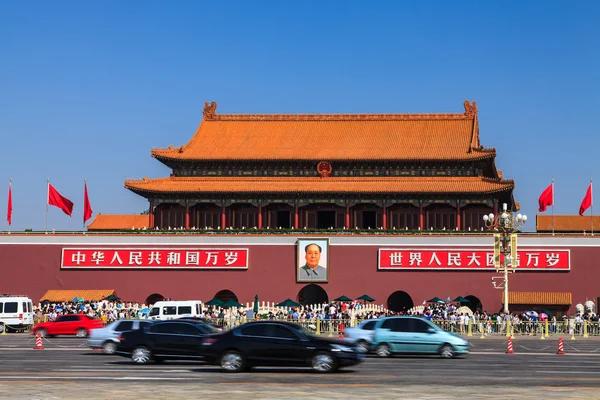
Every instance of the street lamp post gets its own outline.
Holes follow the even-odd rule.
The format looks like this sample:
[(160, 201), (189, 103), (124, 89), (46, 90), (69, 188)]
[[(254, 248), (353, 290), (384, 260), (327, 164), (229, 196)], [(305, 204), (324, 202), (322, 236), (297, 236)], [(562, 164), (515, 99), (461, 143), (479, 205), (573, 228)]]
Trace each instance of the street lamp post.
[[(512, 212), (507, 210), (507, 204), (504, 202), (502, 212), (499, 216), (492, 213), (483, 216), (484, 223), (487, 228), (494, 229), (500, 233), (495, 234), (494, 257), (494, 262), (497, 272), (503, 271), (504, 275), (504, 313), (509, 314), (508, 285), (508, 273), (515, 272), (518, 263), (517, 254), (517, 232), (521, 231), (523, 226), (527, 220), (527, 216), (519, 213), (515, 216)], [(499, 254), (503, 254), (502, 260)]]

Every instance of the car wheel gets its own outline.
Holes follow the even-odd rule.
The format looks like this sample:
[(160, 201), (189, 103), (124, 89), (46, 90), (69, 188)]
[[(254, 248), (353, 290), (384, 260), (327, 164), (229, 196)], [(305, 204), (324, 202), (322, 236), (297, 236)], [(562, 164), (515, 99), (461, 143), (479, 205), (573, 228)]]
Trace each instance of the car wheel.
[(87, 331), (83, 328), (81, 328), (76, 331), (76, 337), (83, 338), (87, 337)]
[(116, 343), (115, 343), (111, 341), (108, 341), (104, 343), (102, 347), (102, 350), (104, 354), (111, 355), (115, 353), (116, 351)]
[(359, 340), (356, 345), (356, 349), (361, 353), (368, 353), (369, 351), (369, 344), (364, 340)]
[(384, 358), (392, 356), (391, 355), (391, 351), (390, 346), (384, 343), (377, 346), (376, 351), (377, 355)]
[(336, 363), (334, 358), (331, 354), (327, 353), (318, 353), (313, 356), (312, 361), (312, 368), (317, 372), (322, 373), (326, 373), (335, 371), (336, 367)]
[(454, 348), (449, 344), (445, 344), (441, 346), (439, 353), (442, 358), (451, 358), (455, 357), (456, 354)]
[(48, 336), (48, 335), (46, 330), (44, 329), (39, 329), (38, 331), (37, 329), (36, 335), (36, 337), (38, 333), (42, 338), (44, 338)]
[(0, 323), (0, 333), (3, 333), (5, 330), (5, 325), (2, 323)]
[(150, 362), (152, 358), (152, 355), (151, 350), (145, 347), (136, 347), (133, 351), (131, 357), (132, 361), (137, 364), (146, 364)]
[(244, 360), (242, 356), (238, 351), (233, 350), (229, 350), (222, 354), (220, 361), (220, 364), (223, 369), (228, 372), (239, 372), (244, 370)]

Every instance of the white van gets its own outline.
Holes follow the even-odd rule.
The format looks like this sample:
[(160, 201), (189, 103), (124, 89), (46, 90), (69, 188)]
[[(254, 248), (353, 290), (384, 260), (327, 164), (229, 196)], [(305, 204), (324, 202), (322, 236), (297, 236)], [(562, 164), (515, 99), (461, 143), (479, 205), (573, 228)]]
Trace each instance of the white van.
[(148, 319), (153, 320), (170, 320), (185, 317), (200, 317), (202, 310), (202, 302), (195, 300), (190, 300), (186, 301), (159, 301), (154, 304), (148, 315)]
[(34, 317), (32, 300), (25, 296), (15, 295), (0, 295), (0, 333), (7, 331), (21, 331), (30, 328), (33, 324)]

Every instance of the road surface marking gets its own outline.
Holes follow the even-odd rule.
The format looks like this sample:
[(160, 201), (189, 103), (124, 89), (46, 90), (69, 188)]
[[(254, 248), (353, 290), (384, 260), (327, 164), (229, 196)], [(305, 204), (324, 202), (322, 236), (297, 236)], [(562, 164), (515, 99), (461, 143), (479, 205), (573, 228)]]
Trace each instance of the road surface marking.
[(300, 386), (309, 387), (371, 387), (378, 386), (375, 384), (362, 384), (340, 383), (341, 384), (333, 383), (329, 384), (325, 383), (320, 384), (318, 383), (291, 383), (280, 382), (282, 383), (274, 382), (219, 382), (219, 384), (224, 385), (256, 385), (265, 386), (263, 385), (272, 386), (289, 386), (302, 387)]

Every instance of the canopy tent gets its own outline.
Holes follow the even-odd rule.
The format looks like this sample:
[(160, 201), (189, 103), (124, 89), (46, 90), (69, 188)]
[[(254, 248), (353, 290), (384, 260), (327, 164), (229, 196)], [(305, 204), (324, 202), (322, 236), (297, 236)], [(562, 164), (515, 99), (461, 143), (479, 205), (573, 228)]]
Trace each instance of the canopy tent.
[(205, 305), (210, 306), (216, 306), (218, 307), (223, 306), (224, 302), (221, 300), (217, 298), (214, 298), (204, 303)]
[(275, 306), (280, 307), (296, 307), (300, 306), (300, 304), (288, 298), (288, 299), (285, 300), (275, 305)]
[(459, 296), (450, 302), (457, 302), (463, 304), (469, 303), (471, 302), (467, 299), (461, 296)]
[(337, 297), (339, 298), (334, 299), (334, 301), (347, 302), (352, 301), (352, 299), (347, 297), (348, 296), (341, 295), (343, 296)]
[(375, 299), (366, 294), (363, 294), (363, 295), (357, 298), (356, 300), (360, 300), (368, 302), (374, 302), (375, 300)]
[(243, 305), (234, 300), (230, 300), (222, 304), (222, 307), (237, 307), (239, 308), (244, 307)]
[(429, 300), (427, 300), (427, 303), (445, 303), (444, 300), (441, 299), (437, 297), (435, 297)]
[(40, 299), (40, 301), (47, 300), (52, 303), (61, 302), (72, 302), (76, 297), (78, 302), (81, 299), (85, 299), (85, 301), (99, 301), (105, 299), (110, 295), (116, 296), (116, 292), (112, 289), (96, 290), (86, 290), (82, 289), (80, 290), (48, 290)]

